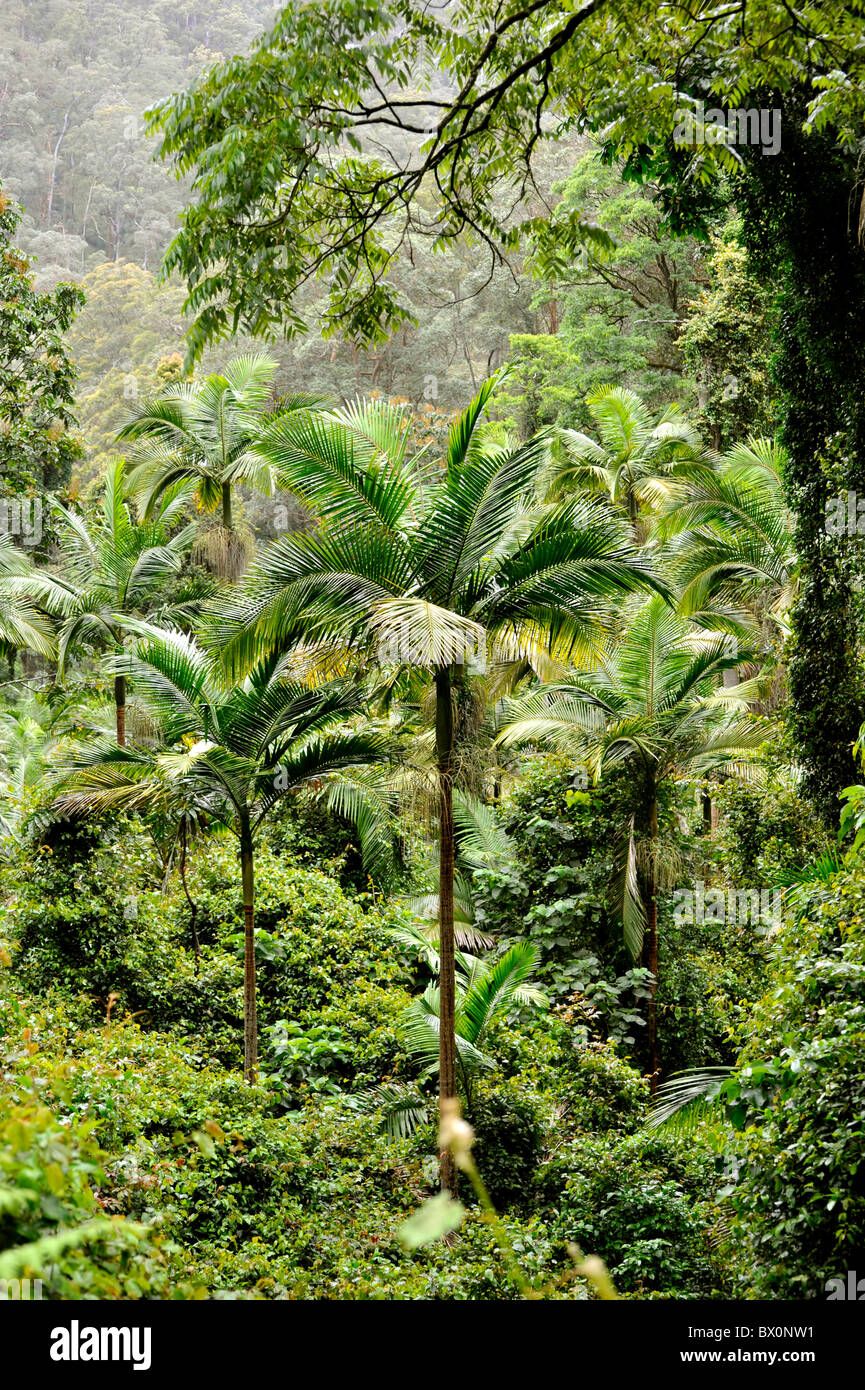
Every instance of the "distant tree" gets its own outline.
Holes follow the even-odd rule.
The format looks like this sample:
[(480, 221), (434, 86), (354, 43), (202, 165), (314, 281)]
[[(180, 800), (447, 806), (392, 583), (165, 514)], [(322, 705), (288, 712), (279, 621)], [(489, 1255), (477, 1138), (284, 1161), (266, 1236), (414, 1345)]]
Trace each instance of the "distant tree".
[(153, 275), (128, 260), (104, 263), (90, 270), (81, 280), (87, 303), (71, 329), (69, 340), (78, 371), (77, 412), (86, 456), (73, 473), (79, 488), (103, 473), (110, 458), (118, 452), (116, 434), (136, 404), (168, 384), (160, 364), (183, 346), (182, 290), (175, 285), (158, 283)]
[(81, 290), (72, 284), (59, 284), (52, 294), (35, 290), (30, 260), (12, 244), (22, 213), (0, 186), (0, 477), (4, 491), (10, 494), (60, 488), (68, 481), (73, 463), (79, 457), (80, 447), (72, 431), (75, 424), (73, 409), (75, 371), (69, 356), (65, 336), (85, 298)]

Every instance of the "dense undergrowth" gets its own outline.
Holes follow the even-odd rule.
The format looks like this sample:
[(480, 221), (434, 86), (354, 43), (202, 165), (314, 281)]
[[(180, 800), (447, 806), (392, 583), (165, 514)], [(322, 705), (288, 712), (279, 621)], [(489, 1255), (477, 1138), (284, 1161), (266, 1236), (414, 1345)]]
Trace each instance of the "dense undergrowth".
[[(517, 1297), (497, 1235), (469, 1194), (467, 1220), (453, 1238), (408, 1252), (399, 1241), (399, 1226), (437, 1189), (437, 1144), (429, 1110), (410, 1134), (383, 1131), (380, 1087), (412, 1085), (433, 1094), (406, 1042), (404, 1010), (425, 983), (423, 964), (396, 935), (406, 910), (340, 884), (344, 855), (298, 857), (266, 847), (258, 858), (262, 1076), (255, 1087), (243, 1083), (239, 1048), (242, 993), (239, 878), (232, 844), (221, 838), (196, 847), (186, 878), (197, 912), (198, 955), (190, 937), (190, 905), (175, 878), (159, 885), (144, 828), (108, 822), (96, 829), (42, 828), (4, 866), (3, 969), (0, 975), (2, 1266), (8, 1277), (39, 1264), (48, 1296), (96, 1298), (484, 1299)], [(865, 875), (852, 872), (813, 888), (756, 956), (744, 943), (678, 938), (670, 920), (662, 992), (670, 1052), (687, 1065), (740, 1061), (739, 1091), (695, 1123), (652, 1128), (629, 973), (606, 919), (604, 807), (572, 798), (560, 759), (542, 759), (501, 809), (501, 822), (519, 840), (519, 873), (478, 875), (479, 921), (506, 937), (539, 931), (546, 1006), (516, 1006), (493, 1022), (484, 1047), (495, 1063), (477, 1073), (466, 1113), (476, 1132), (475, 1156), (528, 1283), (547, 1298), (589, 1297), (567, 1254), (569, 1242), (604, 1259), (620, 1297), (817, 1296), (826, 1278), (849, 1265), (865, 1225), (865, 1195), (858, 1172), (865, 1061)], [(786, 845), (795, 857), (798, 829), (788, 822)], [(527, 908), (526, 880), (546, 886), (540, 890)]]

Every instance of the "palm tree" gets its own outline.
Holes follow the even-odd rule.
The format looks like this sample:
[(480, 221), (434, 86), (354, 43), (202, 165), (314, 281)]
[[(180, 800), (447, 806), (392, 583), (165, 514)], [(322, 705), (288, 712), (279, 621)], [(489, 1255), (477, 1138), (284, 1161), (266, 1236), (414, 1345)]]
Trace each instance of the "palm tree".
[[(443, 467), (433, 469), (408, 452), (409, 422), (384, 402), (361, 403), (324, 415), (298, 414), (273, 422), (262, 445), (282, 485), (316, 508), (324, 521), (319, 530), (280, 538), (263, 554), (241, 592), (227, 601), (212, 634), (229, 671), (248, 669), (258, 652), (303, 643), (337, 658), (340, 652), (384, 668), (419, 667), (430, 673), (433, 688), (435, 757), (438, 800), (441, 986), (440, 1097), (455, 1096), (454, 857), (453, 789), (459, 774), (454, 702), (468, 668), (483, 661), (484, 647), (510, 658), (534, 653), (556, 640), (564, 651), (588, 648), (608, 618), (611, 599), (651, 583), (647, 560), (633, 552), (629, 527), (599, 499), (580, 497), (555, 507), (538, 503), (538, 485), (548, 460), (548, 441), (542, 436), (517, 447), (480, 423), (496, 378), (489, 379), (452, 427)], [(442, 1186), (455, 1191), (456, 1173), (448, 1153), (441, 1156)]]
[(655, 526), (655, 538), (668, 548), (668, 561), (680, 595), (680, 611), (705, 626), (720, 627), (746, 635), (761, 623), (769, 622), (783, 637), (789, 633), (788, 615), (798, 591), (800, 567), (793, 536), (795, 520), (786, 503), (781, 486), (787, 451), (769, 439), (752, 439), (731, 449), (719, 461), (718, 470), (698, 469), (688, 479), (680, 496), (671, 500)]
[[(474, 1079), (479, 1071), (495, 1068), (495, 1060), (484, 1049), (492, 1024), (518, 1006), (547, 1006), (546, 996), (530, 980), (537, 963), (537, 950), (532, 942), (519, 941), (497, 958), (481, 959), (456, 952), (457, 975), (455, 1009), (455, 1029), (457, 1064), (466, 1106), (471, 1108)], [(428, 1120), (428, 1104), (419, 1085), (438, 1070), (440, 1041), (440, 989), (433, 983), (402, 1012), (401, 1029), (407, 1049), (424, 1068), (418, 1082), (387, 1082), (362, 1094), (360, 1100), (364, 1111), (379, 1114), (383, 1129), (392, 1137), (404, 1137)], [(390, 933), (399, 944), (421, 957), (435, 974), (440, 971), (440, 956), (418, 928), (401, 928)]]
[[(163, 494), (150, 522), (135, 520), (125, 499), (125, 464), (116, 458), (109, 465), (103, 488), (101, 509), (90, 519), (55, 502), (62, 525), (60, 573), (31, 572), (24, 591), (59, 619), (58, 676), (61, 680), (71, 647), (84, 641), (107, 647), (114, 656), (122, 652), (124, 627), (127, 617), (150, 616), (164, 603), (164, 582), (179, 571), (192, 539), (194, 527), (188, 524), (172, 535), (171, 531), (188, 504), (188, 488), (179, 482)], [(120, 671), (113, 677), (117, 744), (122, 747), (126, 740), (126, 676)]]
[[(517, 1005), (542, 1005), (546, 1003), (545, 995), (529, 981), (537, 963), (537, 951), (533, 943), (521, 940), (496, 959), (481, 959), (457, 953), (457, 963), (460, 968), (456, 989), (455, 1014), (456, 1056), (466, 1106), (471, 1106), (473, 1077), (479, 1070), (493, 1068), (496, 1062), (483, 1049), (493, 1023)], [(440, 1027), (440, 990), (432, 983), (420, 998), (413, 1000), (403, 1015), (403, 1029), (408, 1051), (424, 1064), (427, 1073), (437, 1071)], [(437, 957), (433, 954), (428, 958), (435, 969)], [(420, 935), (418, 948), (425, 939)]]
[(527, 742), (569, 751), (599, 780), (607, 768), (626, 762), (632, 771), (633, 811), (623, 841), (617, 885), (626, 945), (634, 959), (641, 959), (652, 974), (647, 1034), (654, 1085), (659, 1071), (656, 998), (658, 967), (658, 892), (669, 884), (677, 860), (671, 846), (662, 843), (659, 812), (665, 788), (714, 773), (743, 774), (752, 750), (766, 740), (770, 725), (748, 713), (748, 686), (719, 690), (718, 680), (742, 658), (730, 654), (726, 639), (702, 634), (675, 612), (662, 597), (655, 594), (630, 614), (623, 634), (596, 669), (565, 683), (543, 687), (509, 703), (510, 722), (499, 737), (504, 744)]
[(38, 573), (27, 556), (17, 548), (10, 536), (0, 534), (0, 645), (12, 665), (16, 650), (23, 648), (33, 651), (49, 659), (56, 657), (57, 650), (56, 635), (50, 618), (34, 597), (31, 581)]
[(689, 477), (695, 467), (706, 466), (709, 460), (698, 433), (674, 404), (655, 418), (636, 393), (623, 387), (601, 386), (587, 396), (586, 403), (599, 431), (600, 443), (580, 431), (565, 429), (558, 432), (559, 447), (549, 476), (554, 496), (576, 487), (606, 493), (615, 505), (623, 509), (636, 530), (643, 511), (675, 493), (676, 484)]
[(64, 815), (100, 814), (113, 809), (189, 810), (193, 805), (235, 833), (239, 844), (244, 912), (244, 1072), (251, 1084), (257, 1077), (257, 1022), (254, 935), (254, 864), (256, 837), (264, 819), (286, 790), (323, 779), (337, 771), (383, 758), (381, 736), (345, 728), (364, 711), (358, 686), (334, 681), (315, 690), (288, 678), (284, 663), (274, 656), (259, 661), (242, 682), (228, 689), (215, 678), (212, 661), (190, 636), (176, 630), (162, 630), (139, 623), (137, 649), (125, 656), (125, 665), (159, 733), (155, 745), (119, 748), (103, 741), (80, 751), (68, 764), (55, 807)]
[[(272, 407), (272, 385), (278, 362), (261, 353), (236, 357), (222, 375), (213, 373), (200, 382), (176, 381), (142, 403), (119, 432), (118, 439), (134, 443), (134, 465), (129, 478), (130, 491), (142, 502), (145, 516), (150, 516), (158, 499), (181, 480), (192, 484), (199, 511), (208, 513), (221, 509), (221, 536), (212, 563), (217, 572), (234, 578), (244, 556), (233, 522), (232, 489), (241, 480), (269, 495), (273, 485), (272, 471), (266, 456), (252, 447), (260, 436)], [(312, 396), (300, 395), (282, 401), (279, 408), (284, 412), (316, 403)]]

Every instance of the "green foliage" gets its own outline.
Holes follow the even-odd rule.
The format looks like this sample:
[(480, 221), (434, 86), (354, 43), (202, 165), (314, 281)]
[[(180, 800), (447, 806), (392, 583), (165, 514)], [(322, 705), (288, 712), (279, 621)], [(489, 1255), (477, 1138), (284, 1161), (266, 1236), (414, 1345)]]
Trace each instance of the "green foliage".
[(554, 1230), (569, 1230), (581, 1249), (590, 1249), (604, 1260), (619, 1294), (641, 1297), (706, 1298), (724, 1293), (723, 1274), (717, 1257), (711, 1252), (710, 1233), (715, 1218), (713, 1201), (714, 1165), (710, 1156), (695, 1150), (688, 1142), (640, 1133), (611, 1144), (582, 1134), (568, 1144), (540, 1172), (539, 1183), (553, 1216)]
[[(865, 1193), (862, 1182), (862, 1117), (865, 1100), (865, 882), (859, 867), (813, 888), (801, 910), (789, 916), (772, 944), (772, 985), (741, 1029), (744, 1047), (739, 1066), (745, 1101), (737, 1121), (742, 1131), (733, 1147), (740, 1175), (731, 1199), (738, 1220), (733, 1232), (741, 1263), (739, 1281), (749, 1297), (824, 1298), (826, 1281), (854, 1267), (865, 1242)], [(748, 1065), (756, 1072), (756, 1084), (748, 1081)]]
[(772, 351), (769, 290), (753, 274), (741, 241), (741, 227), (734, 223), (725, 228), (722, 237), (714, 239), (712, 254), (708, 261), (709, 287), (702, 289), (690, 305), (687, 319), (681, 328), (680, 341), (684, 361), (695, 382), (698, 396), (697, 427), (709, 434), (715, 449), (727, 448), (746, 439), (748, 435), (771, 435), (774, 422), (772, 387), (765, 365)]
[(64, 282), (51, 293), (35, 290), (30, 260), (12, 244), (22, 214), (0, 185), (0, 421), (0, 467), (6, 495), (41, 493), (45, 490), (64, 486), (81, 449), (72, 431), (74, 427), (73, 403), (75, 376), (65, 337), (85, 298), (79, 287)]
[(89, 1299), (196, 1298), (200, 1291), (187, 1280), (178, 1280), (170, 1258), (172, 1251), (163, 1234), (109, 1214), (113, 1204), (105, 1198), (107, 1156), (93, 1139), (94, 1121), (65, 1122), (35, 1099), (17, 1100), (13, 1095), (0, 1120), (0, 1270), (3, 1278), (41, 1279), (40, 1297), (58, 1299)]
[(729, 881), (743, 888), (763, 888), (783, 882), (785, 875), (805, 868), (829, 848), (829, 839), (822, 824), (795, 784), (779, 769), (761, 785), (729, 781), (712, 790), (723, 812), (716, 852), (719, 863), (724, 865)]
[[(610, 890), (614, 861), (611, 845), (627, 790), (617, 775), (601, 788), (581, 789), (584, 778), (565, 754), (538, 755), (525, 763), (519, 779), (504, 797), (500, 810), (503, 825), (515, 844), (514, 865), (475, 871), (477, 899), (476, 925), (496, 938), (506, 940), (527, 934), (540, 950), (538, 978), (558, 996), (581, 992), (594, 1004), (593, 991), (603, 981), (609, 988), (627, 967), (627, 960), (621, 951), (615, 909)], [(627, 1020), (604, 1007), (608, 1025), (617, 1033)]]
[(511, 334), (509, 340), (509, 371), (494, 398), (494, 413), (508, 422), (522, 438), (528, 438), (539, 430), (553, 425), (576, 427), (587, 422), (583, 399), (585, 392), (579, 359), (559, 334)]
[(475, 1131), (474, 1158), (493, 1203), (501, 1209), (530, 1203), (535, 1174), (541, 1158), (545, 1127), (537, 1099), (519, 1077), (507, 1080), (481, 1081), (473, 1093), (467, 1116)]

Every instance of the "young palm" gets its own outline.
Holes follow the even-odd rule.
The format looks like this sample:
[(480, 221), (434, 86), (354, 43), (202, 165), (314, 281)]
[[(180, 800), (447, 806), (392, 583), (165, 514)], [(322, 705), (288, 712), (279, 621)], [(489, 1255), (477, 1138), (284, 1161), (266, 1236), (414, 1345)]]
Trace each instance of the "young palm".
[(635, 959), (642, 959), (652, 974), (648, 1027), (652, 1074), (656, 1079), (659, 1068), (656, 1001), (658, 961), (657, 893), (666, 886), (676, 857), (660, 842), (659, 807), (664, 789), (715, 772), (742, 773), (753, 750), (767, 738), (767, 722), (748, 714), (747, 687), (719, 689), (719, 678), (742, 658), (730, 655), (727, 640), (700, 633), (656, 595), (632, 612), (624, 632), (597, 669), (566, 683), (542, 687), (509, 705), (510, 722), (499, 737), (504, 744), (527, 742), (569, 751), (599, 779), (610, 766), (627, 761), (632, 773), (634, 803), (621, 857), (618, 887), (626, 945)]
[(636, 530), (643, 513), (656, 507), (664, 499), (675, 494), (675, 485), (690, 476), (695, 467), (707, 467), (709, 460), (698, 433), (674, 404), (655, 418), (636, 393), (623, 387), (601, 386), (588, 395), (586, 403), (599, 431), (600, 443), (580, 431), (560, 430), (557, 454), (551, 472), (551, 487), (555, 496), (575, 487), (604, 493), (625, 512)]
[[(258, 651), (304, 643), (331, 655), (352, 653), (382, 667), (423, 667), (432, 677), (438, 798), (441, 978), (440, 1097), (455, 1095), (454, 872), (453, 788), (458, 775), (454, 711), (455, 686), (484, 647), (509, 659), (536, 653), (554, 641), (563, 652), (587, 648), (603, 628), (612, 600), (651, 583), (646, 560), (633, 552), (629, 527), (599, 499), (580, 497), (555, 507), (537, 503), (539, 482), (548, 460), (547, 440), (539, 437), (517, 448), (480, 424), (495, 379), (491, 379), (452, 427), (443, 468), (432, 470), (408, 454), (408, 422), (385, 403), (373, 402), (322, 415), (299, 415), (273, 422), (263, 444), (281, 483), (312, 506), (323, 520), (319, 530), (285, 537), (265, 551), (241, 593), (228, 602), (213, 633), (229, 669), (246, 669)], [(442, 1183), (454, 1190), (456, 1173), (447, 1154), (442, 1156)]]
[[(81, 642), (92, 643), (115, 654), (121, 650), (126, 619), (152, 615), (164, 602), (164, 583), (180, 570), (184, 555), (191, 543), (194, 528), (188, 524), (172, 535), (172, 528), (182, 516), (188, 501), (188, 490), (178, 483), (163, 495), (151, 521), (137, 522), (124, 498), (125, 470), (122, 460), (111, 461), (104, 483), (101, 508), (89, 518), (55, 503), (62, 527), (60, 572), (53, 574), (34, 572), (27, 582), (26, 592), (56, 617), (59, 625), (58, 674), (61, 680), (70, 649)], [(126, 740), (126, 676), (119, 672), (114, 679), (117, 744), (123, 746)]]
[(288, 679), (283, 663), (275, 656), (258, 661), (242, 682), (228, 689), (215, 678), (211, 661), (190, 635), (138, 625), (137, 649), (123, 657), (123, 668), (130, 674), (159, 734), (155, 745), (118, 748), (104, 742), (83, 750), (69, 762), (56, 806), (63, 815), (99, 814), (114, 809), (153, 809), (170, 813), (181, 805), (187, 817), (196, 806), (213, 821), (221, 822), (238, 837), (244, 910), (244, 1066), (246, 1079), (253, 1083), (257, 1074), (257, 1023), (254, 939), (254, 864), (256, 837), (264, 819), (286, 791), (383, 757), (382, 739), (376, 734), (346, 727), (363, 712), (358, 687), (336, 681), (314, 689)]
[[(529, 982), (537, 964), (537, 950), (531, 942), (520, 941), (496, 959), (481, 959), (457, 954), (460, 971), (456, 992), (455, 1025), (457, 1060), (466, 1106), (471, 1107), (473, 1077), (478, 1070), (494, 1067), (494, 1060), (483, 1050), (492, 1024), (517, 1005), (542, 1005), (547, 1003), (544, 993)], [(403, 1014), (403, 1028), (408, 1050), (424, 1064), (427, 1074), (437, 1070), (440, 1027), (440, 990), (432, 983), (420, 998), (414, 1000)], [(416, 946), (421, 950), (426, 940), (420, 935)]]
[[(199, 512), (221, 511), (221, 550), (210, 557), (217, 572), (234, 577), (242, 560), (242, 550), (233, 524), (232, 489), (241, 480), (269, 495), (272, 490), (272, 471), (266, 456), (253, 449), (272, 409), (272, 385), (278, 363), (262, 353), (237, 357), (227, 367), (224, 375), (212, 374), (200, 382), (175, 382), (141, 404), (120, 431), (117, 438), (134, 444), (134, 463), (128, 485), (149, 516), (159, 499), (179, 481), (192, 483)], [(280, 404), (283, 411), (313, 404), (313, 397), (297, 396)]]

